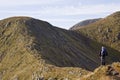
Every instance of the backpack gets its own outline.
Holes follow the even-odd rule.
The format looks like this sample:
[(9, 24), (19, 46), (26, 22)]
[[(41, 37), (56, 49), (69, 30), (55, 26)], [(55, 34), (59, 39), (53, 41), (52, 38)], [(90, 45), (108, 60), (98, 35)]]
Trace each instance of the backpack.
[(101, 56), (107, 56), (107, 52), (105, 48), (101, 50)]

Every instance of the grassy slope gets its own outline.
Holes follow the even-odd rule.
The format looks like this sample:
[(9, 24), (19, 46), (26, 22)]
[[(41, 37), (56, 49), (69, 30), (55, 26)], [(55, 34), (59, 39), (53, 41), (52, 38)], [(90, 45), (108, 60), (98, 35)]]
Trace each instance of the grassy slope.
[[(117, 63), (114, 63), (110, 65), (107, 65), (107, 66), (101, 66), (100, 67), (94, 70), (94, 72), (88, 74), (89, 74), (82, 77), (81, 79), (83, 80), (120, 80), (120, 63), (118, 62)], [(114, 73), (119, 73), (118, 75), (114, 75)], [(111, 70), (109, 69), (109, 66), (111, 66)], [(113, 70), (111, 71), (111, 70)]]
[(120, 51), (120, 45), (119, 47), (120, 43), (120, 12), (117, 12), (113, 14), (97, 22), (93, 24), (91, 24), (87, 26), (84, 28), (79, 29), (79, 31), (88, 36), (92, 39), (104, 44), (113, 48), (119, 51)]
[[(101, 45), (96, 43), (81, 35), (74, 32), (61, 29), (54, 27), (48, 23), (44, 22), (45, 21), (36, 20), (31, 18), (25, 17), (14, 17), (16, 18), (11, 18), (3, 20), (0, 21), (0, 77), (4, 80), (12, 80), (16, 79), (21, 80), (35, 80), (36, 77), (43, 77), (47, 79), (51, 77), (54, 78), (70, 78), (74, 80), (75, 77), (81, 77), (81, 75), (89, 74), (88, 73), (88, 71), (83, 70), (79, 68), (71, 68), (74, 67), (81, 67), (87, 69), (92, 70), (98, 66), (99, 64), (98, 51), (101, 46)], [(119, 55), (117, 51), (108, 48), (111, 54), (111, 57), (108, 58), (109, 62), (116, 61), (119, 59)], [(112, 55), (118, 56), (115, 58), (117, 59), (113, 59)], [(112, 53), (116, 53), (117, 54), (112, 54)], [(59, 66), (59, 67), (55, 67), (55, 66)], [(62, 67), (64, 68), (60, 68), (60, 67)], [(56, 65), (54, 66), (51, 65)], [(72, 73), (70, 72), (73, 71)]]

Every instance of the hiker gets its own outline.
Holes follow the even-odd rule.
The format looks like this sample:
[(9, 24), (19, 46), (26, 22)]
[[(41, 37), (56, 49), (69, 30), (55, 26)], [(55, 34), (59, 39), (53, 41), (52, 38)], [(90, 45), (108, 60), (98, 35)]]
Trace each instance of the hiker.
[(101, 65), (105, 65), (106, 64), (105, 59), (105, 58), (108, 54), (108, 53), (105, 47), (103, 45), (99, 54), (101, 61)]

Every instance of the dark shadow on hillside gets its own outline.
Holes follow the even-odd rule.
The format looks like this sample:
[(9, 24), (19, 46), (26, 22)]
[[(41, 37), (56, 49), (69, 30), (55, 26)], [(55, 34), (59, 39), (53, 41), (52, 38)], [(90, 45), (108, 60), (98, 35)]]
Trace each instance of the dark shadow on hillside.
[[(40, 55), (45, 61), (46, 63), (61, 67), (78, 67), (86, 69), (92, 71), (99, 66), (100, 66), (100, 63), (99, 52), (101, 48), (102, 44), (96, 42), (86, 37), (81, 34), (74, 31), (70, 31), (62, 29), (55, 27), (54, 27), (48, 23), (44, 22), (41, 23), (38, 19), (38, 21), (32, 21), (29, 23), (26, 24), (33, 27), (28, 27), (30, 31), (29, 33), (30, 35), (35, 37), (34, 44), (32, 47), (37, 50)], [(120, 59), (120, 53), (117, 51), (109, 47), (107, 47), (109, 54), (107, 55), (109, 55), (107, 59), (107, 63), (111, 63), (115, 61), (119, 61)]]

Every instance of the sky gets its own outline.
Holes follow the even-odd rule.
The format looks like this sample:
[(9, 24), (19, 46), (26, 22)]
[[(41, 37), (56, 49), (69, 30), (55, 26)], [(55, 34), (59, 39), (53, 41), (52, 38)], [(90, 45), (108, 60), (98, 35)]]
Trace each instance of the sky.
[(120, 0), (0, 0), (0, 20), (6, 18), (16, 16), (26, 16), (35, 18), (46, 21), (50, 23), (55, 26), (66, 29), (68, 29), (77, 23), (83, 20), (97, 18), (103, 18), (117, 11), (120, 11)]

